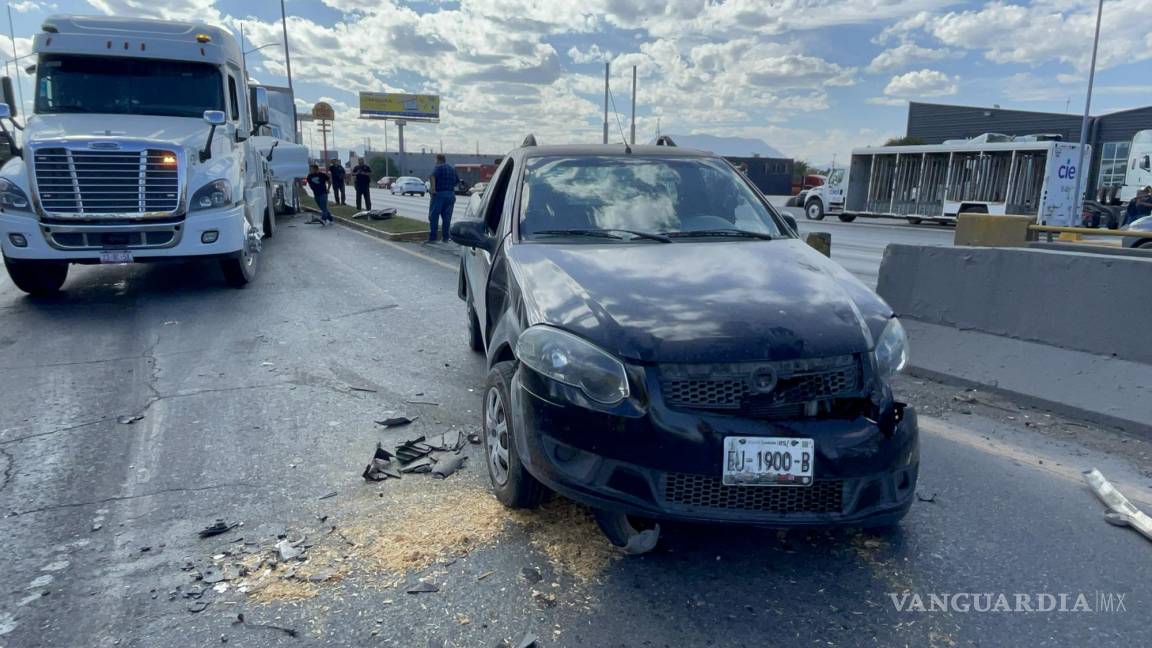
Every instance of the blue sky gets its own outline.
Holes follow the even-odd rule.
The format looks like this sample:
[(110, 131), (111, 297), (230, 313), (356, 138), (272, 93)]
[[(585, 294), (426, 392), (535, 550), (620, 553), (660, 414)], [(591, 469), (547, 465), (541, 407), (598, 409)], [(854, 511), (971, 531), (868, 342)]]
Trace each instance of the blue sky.
[[(603, 62), (612, 62), (611, 80), (617, 109), (628, 113), (632, 64), (639, 70), (638, 137), (648, 139), (661, 131), (761, 138), (786, 154), (820, 163), (904, 132), (909, 100), (1079, 113), (1083, 110), (1095, 0), (1040, 0), (1032, 3), (907, 0), (479, 0), (411, 2), (347, 0), (287, 0), (297, 101), (304, 106), (325, 98), (338, 108), (336, 135), (341, 149), (384, 146), (384, 124), (356, 119), (359, 90), (436, 93), (444, 98), (441, 125), (410, 125), (405, 132), (409, 150), (425, 148), (502, 153), (533, 131), (542, 142), (599, 141), (601, 131)], [(12, 2), (18, 53), (23, 53), (43, 17), (51, 13), (91, 13), (206, 20), (238, 29), (242, 21), (251, 47), (280, 41), (279, 0), (24, 0)], [(1093, 113), (1149, 105), (1152, 95), (1146, 77), (1152, 55), (1152, 0), (1107, 0)], [(284, 84), (283, 50), (277, 44), (250, 55), (251, 76), (268, 83)], [(620, 136), (615, 116), (610, 120), (613, 136)], [(626, 132), (629, 116), (620, 114), (620, 123)], [(388, 145), (396, 146), (393, 126)]]

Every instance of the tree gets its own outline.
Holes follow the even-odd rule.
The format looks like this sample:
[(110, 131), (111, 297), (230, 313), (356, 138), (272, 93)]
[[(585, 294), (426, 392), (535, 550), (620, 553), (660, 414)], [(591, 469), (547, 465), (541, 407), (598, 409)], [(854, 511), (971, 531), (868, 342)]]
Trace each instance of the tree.
[(903, 137), (890, 138), (885, 142), (884, 146), (910, 146), (923, 145), (925, 144), (924, 140), (918, 137), (910, 136), (901, 136)]
[(390, 157), (383, 155), (374, 155), (369, 158), (368, 162), (372, 170), (372, 178), (374, 181), (386, 176), (395, 177), (399, 175), (399, 167)]
[(803, 179), (807, 175), (813, 172), (811, 165), (805, 161), (800, 159), (795, 159), (793, 162), (793, 179), (799, 181)]

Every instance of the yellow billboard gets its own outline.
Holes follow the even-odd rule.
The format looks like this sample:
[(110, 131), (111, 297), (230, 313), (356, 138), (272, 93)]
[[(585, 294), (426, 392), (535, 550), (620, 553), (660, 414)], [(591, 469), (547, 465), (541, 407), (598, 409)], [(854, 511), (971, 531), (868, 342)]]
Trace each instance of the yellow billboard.
[(439, 121), (440, 97), (435, 95), (427, 95), (392, 93), (379, 93), (361, 92), (359, 96), (360, 102), (360, 117), (372, 119), (402, 119), (416, 121)]

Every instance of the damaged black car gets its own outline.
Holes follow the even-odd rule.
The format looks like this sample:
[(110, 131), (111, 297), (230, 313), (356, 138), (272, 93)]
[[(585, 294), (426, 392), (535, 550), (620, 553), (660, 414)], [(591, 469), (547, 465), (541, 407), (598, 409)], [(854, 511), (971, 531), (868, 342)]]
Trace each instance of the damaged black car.
[(809, 526), (877, 527), (898, 523), (912, 503), (920, 464), (916, 412), (894, 399), (889, 380), (906, 365), (908, 343), (902, 326), (887, 303), (845, 270), (798, 239), (794, 220), (779, 214), (747, 179), (718, 155), (679, 148), (666, 139), (656, 146), (537, 146), (532, 138), (504, 159), (486, 193), (474, 197), (465, 218), (452, 225), (451, 236), (463, 247), (458, 293), (466, 303), (471, 348), (486, 355), (490, 371), (482, 398), (484, 456), (495, 494), (508, 507), (534, 507), (549, 490), (591, 506), (611, 542), (637, 554), (655, 547), (661, 520), (740, 523), (782, 528)]

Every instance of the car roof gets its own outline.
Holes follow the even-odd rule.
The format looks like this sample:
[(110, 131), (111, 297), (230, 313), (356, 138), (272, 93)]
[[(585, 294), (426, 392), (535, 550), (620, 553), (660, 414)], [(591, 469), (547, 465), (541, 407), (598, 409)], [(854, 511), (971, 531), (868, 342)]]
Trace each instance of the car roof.
[(560, 156), (601, 156), (624, 157), (673, 157), (682, 158), (686, 157), (719, 159), (722, 157), (710, 152), (695, 149), (672, 146), (639, 145), (630, 147), (630, 154), (623, 144), (573, 144), (571, 145), (555, 145), (522, 147), (513, 151), (513, 155), (526, 158)]

